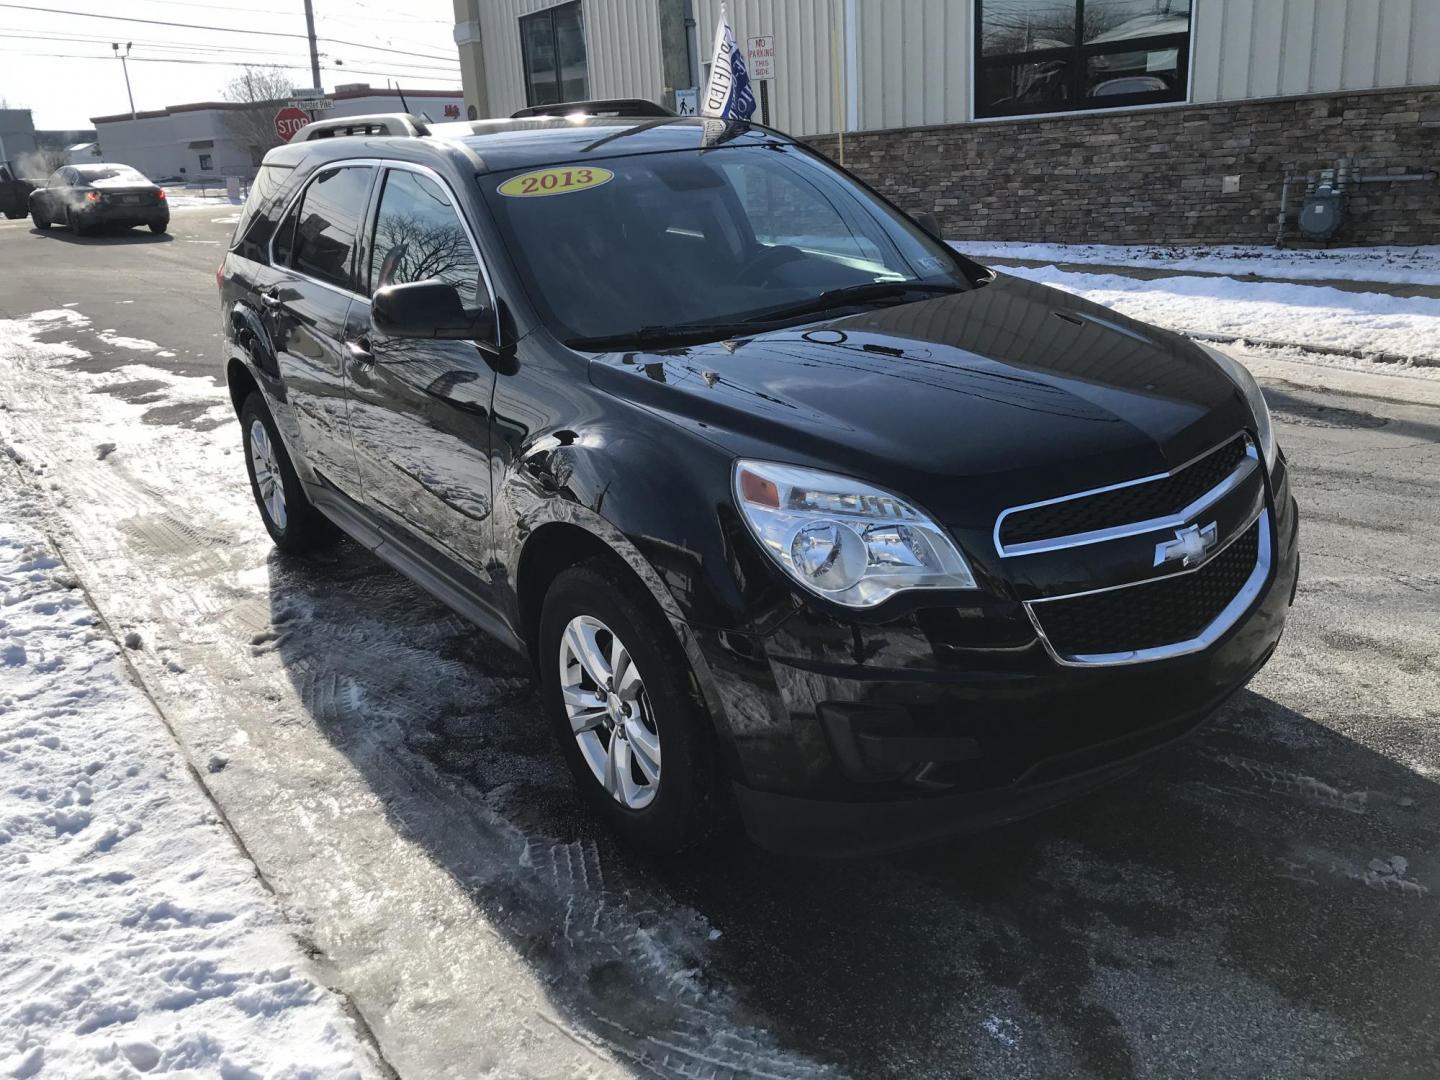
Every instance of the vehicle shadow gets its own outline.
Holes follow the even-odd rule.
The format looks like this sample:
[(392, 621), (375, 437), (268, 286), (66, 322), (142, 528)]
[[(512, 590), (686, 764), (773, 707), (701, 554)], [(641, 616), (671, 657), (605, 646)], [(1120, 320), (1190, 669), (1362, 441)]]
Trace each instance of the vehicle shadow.
[(110, 226), (90, 230), (78, 236), (62, 225), (52, 225), (47, 230), (32, 226), (29, 231), (32, 236), (49, 238), (72, 244), (91, 246), (117, 246), (170, 243), (175, 239), (169, 232), (157, 234), (142, 226), (126, 228)]
[[(572, 1024), (641, 1061), (672, 1028), (681, 1005), (774, 1040), (729, 1065), (735, 1075), (766, 1071), (764, 1054), (787, 1050), (855, 1076), (1058, 1075), (1309, 1075), (1356, 1071), (1416, 1075), (1440, 1053), (1432, 963), (1440, 953), (1440, 921), (1424, 884), (1438, 867), (1440, 791), (1426, 777), (1258, 693), (1242, 690), (1200, 734), (1127, 781), (1066, 808), (990, 833), (884, 858), (829, 862), (771, 857), (734, 834), (677, 860), (654, 862), (620, 848), (580, 809), (523, 664), (350, 543), (330, 559), (270, 558), (272, 619), (284, 627), (277, 650), (316, 727), (355, 764), (395, 827), (469, 891), (476, 914), (532, 962)], [(482, 846), (457, 838), (456, 797), (484, 807), (524, 834), (525, 854), (498, 879)], [(698, 998), (676, 1003), (676, 972), (663, 960), (664, 928), (670, 922), (704, 931), (681, 939)], [(614, 927), (649, 935), (632, 949)], [(332, 689), (321, 701), (312, 690), (321, 674)], [(593, 917), (597, 938), (571, 933)], [(696, 1064), (681, 1055), (673, 1073)]]

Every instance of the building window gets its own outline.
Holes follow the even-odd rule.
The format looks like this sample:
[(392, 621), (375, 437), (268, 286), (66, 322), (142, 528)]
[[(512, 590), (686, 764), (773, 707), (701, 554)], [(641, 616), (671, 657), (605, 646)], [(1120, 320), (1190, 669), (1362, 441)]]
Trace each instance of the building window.
[(208, 154), (199, 154), (199, 167), (201, 171), (212, 171), (212, 155)]
[(1191, 0), (976, 0), (977, 37), (975, 116), (985, 117), (1099, 109), (1187, 100), (1188, 90)]
[(587, 99), (588, 74), (581, 1), (575, 0), (522, 18), (519, 22), (528, 106), (539, 106)]

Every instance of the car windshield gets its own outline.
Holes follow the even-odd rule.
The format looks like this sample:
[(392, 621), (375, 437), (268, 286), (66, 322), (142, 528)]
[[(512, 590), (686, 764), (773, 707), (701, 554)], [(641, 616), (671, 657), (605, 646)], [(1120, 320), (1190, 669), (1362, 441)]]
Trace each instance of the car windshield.
[(533, 301), (558, 337), (577, 346), (659, 341), (667, 337), (717, 341), (732, 334), (736, 325), (814, 318), (831, 309), (902, 301), (971, 287), (970, 266), (844, 174), (797, 147), (770, 145), (635, 155), (482, 176), (481, 186)]
[(145, 176), (132, 168), (121, 166), (95, 166), (76, 169), (83, 183), (94, 184), (104, 182), (133, 184), (150, 182)]

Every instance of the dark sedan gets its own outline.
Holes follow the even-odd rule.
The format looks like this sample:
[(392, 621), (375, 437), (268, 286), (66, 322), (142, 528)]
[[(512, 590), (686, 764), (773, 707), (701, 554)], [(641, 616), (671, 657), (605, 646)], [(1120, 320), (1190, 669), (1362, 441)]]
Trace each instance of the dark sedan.
[(154, 233), (166, 232), (169, 221), (169, 209), (164, 190), (135, 169), (123, 164), (90, 164), (63, 167), (52, 174), (45, 185), (31, 193), (29, 203), (31, 217), (37, 228), (45, 229), (54, 224), (66, 225), (75, 235), (82, 235), (94, 228), (109, 225), (128, 227), (147, 224)]

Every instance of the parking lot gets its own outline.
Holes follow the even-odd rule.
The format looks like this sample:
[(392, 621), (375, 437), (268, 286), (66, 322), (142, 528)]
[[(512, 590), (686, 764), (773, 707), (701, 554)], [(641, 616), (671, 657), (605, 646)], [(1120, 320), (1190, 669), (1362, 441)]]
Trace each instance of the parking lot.
[(215, 276), (236, 208), (177, 209), (169, 235), (74, 236), (0, 222), (0, 436), (12, 459), (0, 497), (23, 487), (37, 495), (44, 527), (116, 636), (139, 634), (133, 666), (329, 984), (348, 997), (388, 1063), (401, 1077), (610, 1075), (811, 1077), (1114, 1076), (1433, 1076), (1439, 1055), (1440, 707), (1440, 409), (1403, 374), (1357, 381), (1304, 363), (1260, 368), (1301, 507), (1302, 582), (1286, 636), (1270, 665), (1200, 733), (1134, 778), (1067, 808), (974, 838), (861, 863), (778, 859), (734, 836), (671, 863), (639, 860), (594, 827), (574, 797), (523, 666), (351, 543), (322, 559), (298, 560), (275, 553), (256, 518), (222, 381)]

